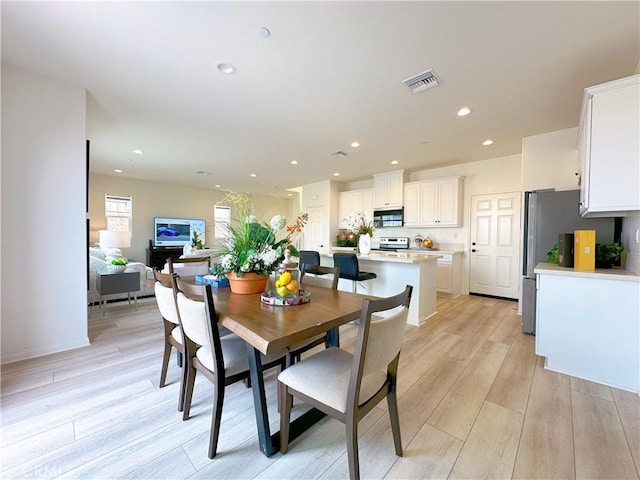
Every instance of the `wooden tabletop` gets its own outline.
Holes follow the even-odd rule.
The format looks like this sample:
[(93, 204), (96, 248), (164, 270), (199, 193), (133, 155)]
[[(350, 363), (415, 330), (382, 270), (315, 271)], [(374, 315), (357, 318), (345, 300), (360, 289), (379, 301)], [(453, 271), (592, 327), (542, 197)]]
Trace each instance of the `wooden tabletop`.
[(264, 354), (271, 353), (296, 344), (305, 339), (324, 332), (359, 318), (364, 298), (376, 299), (376, 297), (312, 286), (308, 286), (304, 288), (311, 293), (310, 302), (302, 305), (286, 306), (272, 306), (261, 303), (260, 294), (250, 295), (232, 294), (229, 288), (212, 289), (215, 307), (221, 324), (242, 338)]

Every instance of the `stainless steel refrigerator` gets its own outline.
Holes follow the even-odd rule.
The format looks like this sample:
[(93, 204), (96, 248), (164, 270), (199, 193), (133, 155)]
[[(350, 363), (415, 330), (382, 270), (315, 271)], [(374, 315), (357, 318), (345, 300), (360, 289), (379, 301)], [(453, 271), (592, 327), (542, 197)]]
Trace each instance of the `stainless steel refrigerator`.
[(535, 334), (536, 296), (536, 283), (534, 271), (535, 266), (539, 263), (547, 261), (547, 254), (558, 241), (558, 235), (562, 233), (572, 233), (576, 230), (596, 230), (596, 243), (609, 243), (615, 241), (615, 218), (584, 218), (579, 215), (580, 190), (562, 191), (539, 191), (525, 192), (524, 207), (524, 217), (522, 303), (521, 309), (522, 317), (522, 329), (524, 333)]

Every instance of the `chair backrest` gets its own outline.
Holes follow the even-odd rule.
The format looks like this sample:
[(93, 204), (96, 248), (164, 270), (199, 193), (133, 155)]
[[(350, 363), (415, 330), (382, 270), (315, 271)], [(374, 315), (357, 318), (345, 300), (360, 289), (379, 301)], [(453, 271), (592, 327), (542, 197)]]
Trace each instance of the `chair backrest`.
[(320, 266), (320, 256), (318, 251), (308, 250), (299, 250), (299, 261), (301, 271), (304, 265), (311, 266)]
[(211, 287), (210, 285), (197, 285), (188, 283), (175, 276), (174, 281), (174, 286), (176, 293), (176, 304), (183, 334), (190, 342), (185, 342), (188, 356), (194, 356), (196, 351), (191, 351), (192, 347), (191, 343), (198, 347), (211, 347), (214, 361), (214, 371), (224, 372), (224, 364), (218, 328), (218, 317), (215, 311)]
[(333, 253), (334, 265), (340, 269), (340, 277), (347, 279), (357, 279), (359, 272), (359, 265), (358, 260), (356, 254), (350, 253)]
[[(300, 282), (302, 286), (309, 285), (337, 290), (340, 270), (338, 267), (327, 267), (318, 265), (310, 267), (303, 265), (301, 271)], [(311, 274), (332, 275), (331, 279), (325, 276), (319, 277)]]
[(173, 285), (174, 283), (172, 274), (161, 273), (157, 268), (154, 268), (153, 272), (155, 280), (154, 290), (158, 308), (162, 317), (166, 320), (177, 325), (179, 324), (179, 319), (176, 307), (175, 295)]
[[(364, 299), (354, 354), (349, 390), (348, 405), (356, 406), (354, 400), (360, 398), (360, 386), (364, 378), (373, 373), (383, 370), (395, 376), (405, 328), (413, 286), (407, 285), (403, 292), (394, 296), (377, 300)], [(372, 313), (386, 312), (386, 316), (372, 320)]]
[(204, 275), (208, 274), (210, 270), (210, 263), (211, 259), (208, 255), (203, 257), (173, 258), (167, 260), (170, 273), (176, 273), (181, 276)]

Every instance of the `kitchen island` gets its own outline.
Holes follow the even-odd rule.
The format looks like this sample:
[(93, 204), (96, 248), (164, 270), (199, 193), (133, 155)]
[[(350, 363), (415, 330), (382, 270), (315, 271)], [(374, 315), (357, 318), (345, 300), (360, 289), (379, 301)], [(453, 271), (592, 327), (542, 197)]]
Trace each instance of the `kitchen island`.
[(537, 355), (546, 357), (545, 368), (610, 386), (638, 393), (640, 389), (640, 276), (622, 269), (597, 269), (593, 271), (581, 271), (546, 263), (540, 263), (535, 267), (537, 298), (535, 351)]
[[(411, 325), (419, 326), (436, 313), (436, 264), (441, 255), (409, 252), (372, 252), (368, 255), (358, 255), (359, 266), (360, 270), (375, 273), (377, 278), (357, 283), (357, 292), (383, 297), (391, 296), (402, 292), (406, 285), (413, 285), (413, 290), (407, 323)], [(333, 267), (333, 257), (332, 252), (321, 252), (321, 265)], [(352, 280), (340, 279), (338, 289), (352, 291)]]

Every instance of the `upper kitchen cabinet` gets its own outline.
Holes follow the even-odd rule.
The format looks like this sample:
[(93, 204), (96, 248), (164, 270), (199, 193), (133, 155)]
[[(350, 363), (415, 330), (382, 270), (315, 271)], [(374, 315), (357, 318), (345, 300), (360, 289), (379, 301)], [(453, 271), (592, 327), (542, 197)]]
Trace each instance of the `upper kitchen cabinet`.
[(403, 206), (403, 193), (405, 177), (404, 170), (395, 171), (374, 175), (373, 190), (373, 208), (399, 208)]
[(620, 216), (628, 212), (640, 210), (640, 88), (639, 75), (628, 77), (585, 89), (580, 120), (579, 147), (581, 152), (581, 198), (580, 211), (583, 216)]
[(449, 177), (438, 179), (405, 184), (405, 201), (404, 226), (427, 227), (456, 227), (461, 225), (462, 219), (462, 196), (463, 190), (461, 177)]
[(373, 189), (362, 189), (360, 190), (343, 191), (339, 193), (339, 202), (338, 206), (339, 216), (339, 229), (348, 229), (349, 227), (345, 221), (348, 216), (356, 212), (363, 212), (368, 221), (372, 221), (373, 217)]

